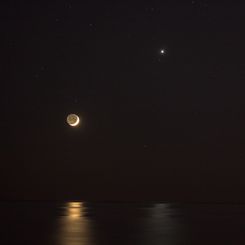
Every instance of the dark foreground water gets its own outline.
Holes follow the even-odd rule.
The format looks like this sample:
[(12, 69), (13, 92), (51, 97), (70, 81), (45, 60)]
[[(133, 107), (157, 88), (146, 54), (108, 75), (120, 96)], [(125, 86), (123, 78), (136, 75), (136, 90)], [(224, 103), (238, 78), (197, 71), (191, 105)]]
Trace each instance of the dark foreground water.
[(177, 204), (161, 203), (143, 204), (93, 203), (71, 202), (59, 204), (55, 203), (16, 202), (12, 203), (0, 203), (0, 245), (20, 244), (33, 245), (95, 245), (99, 244), (112, 245), (130, 244), (135, 245), (160, 245), (193, 244), (197, 245), (226, 244), (245, 244), (245, 205), (239, 205), (217, 204), (210, 205), (204, 204)]

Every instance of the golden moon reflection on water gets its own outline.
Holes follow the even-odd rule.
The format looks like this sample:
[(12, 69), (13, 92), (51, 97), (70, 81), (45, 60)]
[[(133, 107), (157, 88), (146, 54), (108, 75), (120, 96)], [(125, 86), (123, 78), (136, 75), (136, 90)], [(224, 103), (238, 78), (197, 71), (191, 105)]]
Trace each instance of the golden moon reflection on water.
[(70, 126), (74, 127), (78, 125), (80, 122), (80, 121), (79, 117), (75, 114), (69, 114), (67, 117), (67, 122)]

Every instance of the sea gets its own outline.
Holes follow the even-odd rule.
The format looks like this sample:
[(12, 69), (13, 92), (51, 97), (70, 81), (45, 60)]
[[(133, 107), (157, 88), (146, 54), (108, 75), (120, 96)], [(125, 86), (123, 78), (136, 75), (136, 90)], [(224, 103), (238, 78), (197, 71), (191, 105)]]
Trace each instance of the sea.
[(159, 202), (143, 203), (111, 203), (91, 202), (72, 201), (68, 202), (0, 202), (0, 245), (17, 245), (21, 244), (30, 245), (193, 245), (211, 245), (226, 244), (233, 245), (240, 244), (245, 245), (245, 204), (209, 203), (163, 203)]

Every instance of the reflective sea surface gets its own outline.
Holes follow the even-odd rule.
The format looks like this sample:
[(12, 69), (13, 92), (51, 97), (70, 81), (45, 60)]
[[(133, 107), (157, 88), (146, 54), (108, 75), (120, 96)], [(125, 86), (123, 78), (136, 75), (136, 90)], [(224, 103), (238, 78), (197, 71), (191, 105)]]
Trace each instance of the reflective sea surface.
[(99, 203), (77, 202), (58, 203), (38, 202), (5, 202), (0, 204), (0, 245), (16, 244), (49, 245), (118, 245), (126, 244), (139, 245), (160, 245), (192, 244), (199, 245), (203, 244), (207, 245), (214, 244), (245, 244), (245, 206), (232, 204), (182, 204), (160, 203)]

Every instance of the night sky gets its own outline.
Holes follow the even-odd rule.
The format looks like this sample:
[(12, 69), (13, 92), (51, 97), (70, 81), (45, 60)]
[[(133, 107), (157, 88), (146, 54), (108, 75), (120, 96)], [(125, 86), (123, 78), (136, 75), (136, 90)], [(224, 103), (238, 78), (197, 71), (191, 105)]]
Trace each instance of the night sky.
[[(226, 201), (245, 201), (244, 191), (245, 185), (245, 55), (245, 4), (241, 2), (219, 3), (204, 0), (144, 2), (137, 3), (122, 1), (90, 1), (61, 0), (57, 1), (2, 1), (0, 6), (1, 50), (1, 115), (0, 200), (50, 200), (73, 199), (103, 200)], [(70, 127), (66, 122), (66, 116), (71, 113), (79, 115), (83, 122), (77, 127)]]

